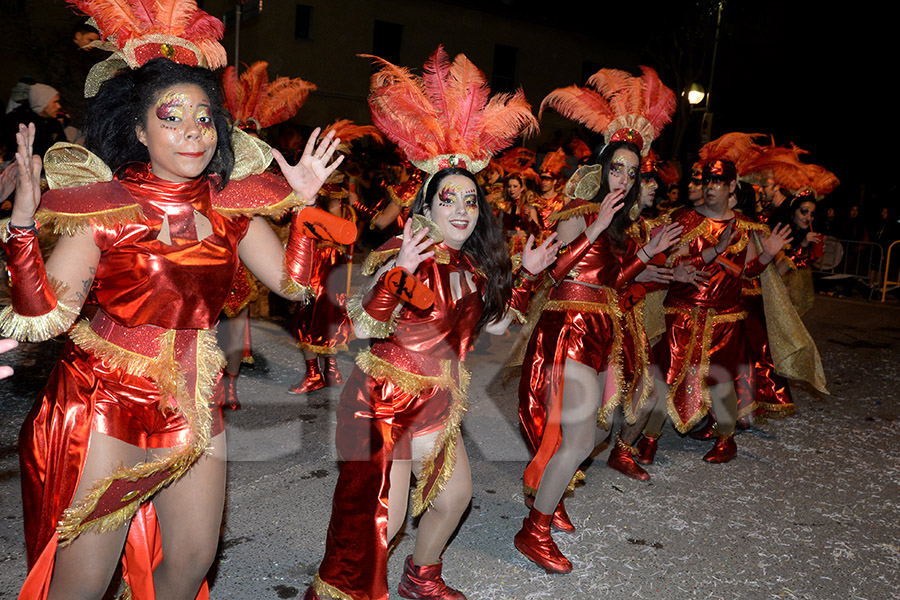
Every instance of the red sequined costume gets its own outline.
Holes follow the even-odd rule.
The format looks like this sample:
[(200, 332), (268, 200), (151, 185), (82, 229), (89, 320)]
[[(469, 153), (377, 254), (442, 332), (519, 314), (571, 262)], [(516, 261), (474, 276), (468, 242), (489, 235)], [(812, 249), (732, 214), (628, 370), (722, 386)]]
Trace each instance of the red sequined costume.
[[(310, 285), (315, 291), (315, 301), (299, 305), (292, 324), (301, 349), (314, 353), (331, 355), (347, 350), (351, 327), (346, 308), (349, 271), (353, 249), (352, 245), (343, 245), (326, 241), (317, 241), (313, 271)], [(342, 204), (340, 218), (356, 224), (356, 217), (353, 208)]]
[[(603, 402), (598, 415), (598, 422), (605, 425), (620, 401), (623, 388), (621, 314), (618, 294), (646, 265), (636, 256), (637, 247), (630, 241), (624, 253), (616, 250), (608, 236), (604, 233), (591, 245), (583, 235), (569, 244), (567, 251), (583, 253), (577, 263), (553, 289), (530, 339), (523, 364), (523, 370), (519, 388), (519, 413), (529, 445), (536, 455), (525, 470), (524, 481), (526, 492), (535, 493), (539, 486), (544, 468), (561, 443), (560, 417), (563, 392), (563, 376), (566, 359), (574, 360), (599, 372), (607, 371)], [(559, 219), (582, 215), (588, 225), (595, 219), (599, 205), (585, 200), (573, 200)]]
[[(747, 377), (748, 367), (744, 322), (746, 316), (741, 297), (743, 277), (756, 277), (761, 269), (757, 259), (749, 272), (744, 266), (752, 232), (765, 227), (735, 212), (735, 230), (740, 234), (721, 256), (738, 267), (738, 274), (721, 267), (717, 261), (705, 265), (701, 256), (703, 250), (714, 247), (730, 221), (710, 219), (691, 209), (684, 208), (673, 212), (672, 220), (684, 226), (684, 234), (674, 253), (680, 261), (691, 261), (697, 268), (712, 273), (707, 284), (699, 289), (691, 284), (675, 282), (671, 284), (665, 301), (666, 321), (666, 337), (655, 347), (660, 367), (670, 387), (668, 398), (668, 413), (678, 431), (684, 433), (693, 428), (709, 411), (711, 404), (708, 386), (737, 380), (741, 376)], [(756, 406), (740, 406), (737, 418), (748, 416)]]
[[(538, 223), (536, 225), (533, 221), (528, 223), (528, 227), (532, 230), (529, 232), (534, 235), (536, 243), (540, 243), (554, 231), (556, 219), (552, 219), (551, 216), (562, 211), (566, 204), (567, 198), (563, 193), (558, 193), (551, 198), (545, 198), (541, 196), (536, 196), (534, 200), (528, 205), (534, 208), (537, 214)], [(526, 213), (525, 219), (529, 218)]]
[[(134, 164), (120, 171), (119, 179), (46, 192), (37, 219), (64, 232), (90, 228), (101, 255), (88, 301), (98, 306), (95, 318), (75, 324), (59, 361), (22, 428), (19, 441), (29, 573), (20, 598), (46, 598), (58, 545), (92, 528), (123, 526), (133, 514), (123, 560), (123, 575), (135, 600), (154, 599), (152, 571), (160, 559), (158, 531), (150, 498), (158, 489), (180, 478), (206, 450), (211, 438), (223, 430), (220, 407), (209, 407), (209, 397), (223, 361), (212, 331), (238, 266), (237, 248), (254, 213), (286, 210), (301, 202), (282, 179), (271, 175), (250, 176), (217, 192), (206, 178), (176, 184), (155, 177), (146, 165)], [(172, 452), (158, 461), (125, 466), (97, 485), (101, 495), (91, 495), (70, 508), (94, 430), (143, 448), (172, 448)], [(209, 597), (205, 582), (197, 598)], [(198, 230), (207, 234), (198, 241)]]
[[(431, 453), (426, 457), (413, 498), (413, 515), (420, 515), (430, 506), (454, 470), (456, 443), (462, 415), (466, 409), (469, 375), (462, 364), (473, 343), (474, 330), (483, 309), (482, 295), (486, 279), (461, 252), (439, 244), (434, 257), (420, 264), (414, 276), (436, 294), (433, 306), (419, 310), (405, 303), (389, 322), (377, 321), (364, 310), (360, 296), (353, 298), (348, 309), (354, 323), (380, 339), (358, 355), (355, 367), (343, 390), (337, 413), (336, 446), (342, 461), (335, 491), (324, 556), (314, 583), (317, 593), (357, 600), (387, 600), (387, 535), (389, 476), (393, 459), (411, 459), (411, 438), (440, 432)], [(399, 250), (401, 240), (395, 237), (371, 255), (362, 271), (369, 274)], [(451, 279), (458, 277), (463, 291), (459, 300), (451, 296)], [(473, 277), (474, 289), (466, 283), (468, 273)]]

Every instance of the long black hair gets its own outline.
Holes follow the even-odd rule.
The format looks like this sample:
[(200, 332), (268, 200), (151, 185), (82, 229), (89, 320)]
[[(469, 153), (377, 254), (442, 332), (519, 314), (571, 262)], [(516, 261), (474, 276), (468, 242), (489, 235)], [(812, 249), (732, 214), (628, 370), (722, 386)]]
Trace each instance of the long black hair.
[(130, 162), (150, 162), (149, 150), (137, 139), (136, 126), (147, 127), (146, 116), (149, 109), (156, 103), (162, 92), (176, 85), (190, 84), (199, 86), (209, 98), (217, 134), (217, 148), (204, 174), (217, 176), (219, 190), (228, 182), (234, 163), (234, 157), (230, 136), (232, 122), (224, 106), (217, 78), (209, 69), (178, 64), (164, 58), (152, 59), (136, 70), (125, 70), (103, 83), (87, 110), (84, 129), (85, 147), (97, 155), (115, 172), (123, 165)]
[[(626, 231), (633, 222), (630, 215), (634, 206), (639, 202), (640, 196), (640, 173), (623, 199), (624, 205), (614, 216), (606, 232), (614, 243), (620, 250), (625, 248), (627, 241)], [(638, 168), (639, 170), (641, 156), (640, 151), (634, 143), (627, 141), (617, 141), (609, 143), (601, 149), (597, 158), (594, 162), (602, 166), (602, 172), (601, 185), (599, 190), (591, 201), (599, 203), (611, 192), (608, 181), (611, 162), (616, 151), (623, 149), (633, 152), (638, 160)]]
[(501, 229), (486, 198), (482, 188), (470, 171), (457, 167), (450, 167), (437, 172), (419, 189), (411, 210), (411, 215), (424, 214), (425, 208), (430, 208), (445, 178), (455, 175), (460, 175), (468, 179), (475, 185), (479, 214), (474, 230), (460, 249), (484, 275), (486, 279), (483, 312), (476, 326), (476, 334), (488, 323), (504, 317), (511, 296), (512, 278), (511, 260)]

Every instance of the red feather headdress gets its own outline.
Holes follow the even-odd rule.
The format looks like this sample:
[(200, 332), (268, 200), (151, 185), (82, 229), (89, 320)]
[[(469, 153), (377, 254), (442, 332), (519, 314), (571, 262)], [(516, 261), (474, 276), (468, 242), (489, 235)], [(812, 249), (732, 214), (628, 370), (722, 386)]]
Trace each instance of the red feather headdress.
[(493, 154), (509, 147), (520, 134), (537, 130), (537, 122), (521, 88), (515, 94), (497, 94), (492, 97), (484, 74), (461, 53), (452, 62), (441, 45), (425, 64), (423, 77), (415, 76), (407, 69), (371, 55), (359, 55), (373, 60), (383, 68), (372, 76), (369, 99), (373, 122), (418, 168), (432, 174), (448, 166), (459, 166), (475, 173), (485, 167)]
[(66, 0), (69, 4), (91, 18), (102, 38), (94, 45), (115, 53), (106, 60), (94, 66), (86, 81), (85, 92), (86, 97), (94, 96), (101, 83), (125, 65), (134, 70), (153, 58), (164, 57), (179, 63), (213, 69), (223, 66), (227, 63), (226, 51), (218, 41), (223, 36), (224, 26), (221, 21), (200, 9), (194, 0)]
[(717, 160), (727, 160), (734, 164), (739, 177), (746, 177), (758, 171), (764, 148), (753, 140), (762, 136), (764, 134), (750, 134), (739, 132), (731, 132), (705, 144), (699, 151), (699, 163), (703, 165), (711, 163)]
[(622, 140), (632, 141), (641, 149), (642, 155), (646, 155), (651, 143), (659, 134), (662, 128), (670, 122), (676, 106), (675, 93), (661, 82), (658, 75), (652, 68), (641, 66), (642, 76), (637, 78), (626, 72), (615, 69), (602, 69), (589, 78), (586, 87), (570, 86), (552, 91), (542, 102), (539, 115), (549, 106), (564, 116), (581, 123), (596, 133), (603, 133), (606, 143)]
[(236, 126), (242, 129), (253, 127), (258, 131), (290, 119), (303, 106), (310, 92), (316, 89), (316, 85), (298, 78), (279, 77), (270, 82), (266, 71), (268, 63), (261, 61), (251, 64), (238, 78), (234, 67), (230, 66), (223, 72), (223, 91), (225, 106), (232, 116)]

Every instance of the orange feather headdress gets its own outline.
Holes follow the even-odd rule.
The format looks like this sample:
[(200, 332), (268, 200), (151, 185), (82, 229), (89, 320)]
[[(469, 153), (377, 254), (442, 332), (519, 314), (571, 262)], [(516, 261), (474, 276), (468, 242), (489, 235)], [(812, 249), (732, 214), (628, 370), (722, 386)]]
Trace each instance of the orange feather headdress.
[(553, 152), (549, 152), (545, 155), (538, 171), (541, 173), (549, 173), (555, 178), (559, 178), (563, 170), (568, 166), (566, 160), (566, 154), (563, 148), (559, 148)]
[(570, 86), (552, 91), (542, 102), (539, 115), (549, 106), (564, 116), (581, 123), (596, 133), (603, 133), (606, 143), (622, 140), (632, 141), (641, 149), (642, 155), (646, 155), (652, 142), (659, 134), (662, 128), (670, 122), (676, 106), (676, 98), (671, 89), (663, 85), (657, 74), (652, 68), (641, 66), (642, 77), (635, 77), (625, 71), (614, 69), (602, 69), (589, 78), (586, 87)]
[(739, 177), (746, 177), (759, 170), (760, 160), (765, 149), (753, 140), (762, 136), (762, 134), (750, 134), (739, 132), (730, 132), (706, 144), (699, 150), (699, 162), (701, 166), (720, 160), (730, 161), (734, 164)]
[(440, 45), (425, 64), (423, 77), (415, 76), (407, 69), (371, 55), (359, 55), (373, 60), (382, 67), (371, 78), (369, 101), (373, 122), (418, 168), (431, 174), (449, 166), (458, 166), (475, 173), (486, 167), (493, 154), (509, 147), (519, 134), (537, 131), (537, 122), (521, 88), (513, 94), (497, 94), (492, 97), (484, 74), (463, 54), (457, 55), (452, 61)]
[(310, 92), (316, 89), (316, 85), (298, 78), (279, 77), (270, 82), (266, 70), (269, 64), (263, 60), (250, 65), (238, 78), (234, 67), (230, 66), (223, 72), (223, 92), (225, 106), (231, 115), (236, 126), (242, 129), (253, 127), (258, 131), (290, 119), (303, 106)]
[(134, 70), (153, 58), (165, 57), (178, 63), (215, 69), (227, 64), (226, 50), (218, 41), (223, 36), (224, 26), (221, 21), (200, 9), (194, 0), (65, 0), (72, 6), (91, 18), (101, 37), (94, 45), (113, 52), (112, 56), (92, 68), (85, 85), (85, 96), (90, 97), (96, 94), (100, 84), (126, 65)]

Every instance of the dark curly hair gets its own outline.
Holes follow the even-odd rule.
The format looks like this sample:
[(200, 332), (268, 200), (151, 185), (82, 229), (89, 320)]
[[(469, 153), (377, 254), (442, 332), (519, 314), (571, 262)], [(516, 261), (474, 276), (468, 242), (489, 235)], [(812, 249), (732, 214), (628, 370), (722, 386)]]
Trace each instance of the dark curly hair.
[(462, 246), (462, 250), (475, 266), (486, 275), (486, 287), (484, 295), (484, 308), (475, 330), (476, 334), (481, 331), (486, 324), (504, 317), (511, 296), (512, 280), (512, 269), (510, 256), (501, 229), (485, 196), (483, 189), (477, 182), (473, 174), (463, 168), (451, 167), (439, 171), (419, 189), (411, 210), (411, 214), (423, 214), (426, 207), (426, 198), (429, 207), (439, 191), (444, 179), (450, 176), (459, 175), (466, 177), (476, 186), (479, 215), (476, 225), (470, 236)]
[(146, 117), (148, 110), (156, 103), (162, 92), (174, 86), (187, 84), (199, 86), (209, 98), (217, 134), (217, 149), (203, 174), (217, 176), (217, 187), (221, 190), (229, 180), (234, 164), (230, 133), (233, 125), (224, 105), (216, 76), (208, 69), (179, 64), (163, 58), (151, 60), (136, 70), (125, 70), (103, 83), (90, 105), (85, 118), (84, 146), (97, 155), (115, 172), (123, 165), (132, 162), (149, 162), (150, 158), (147, 148), (138, 140), (135, 129), (137, 125), (147, 126)]
[[(626, 231), (632, 223), (630, 215), (632, 208), (640, 199), (640, 178), (638, 176), (623, 199), (624, 205), (614, 216), (606, 232), (617, 247), (621, 250), (625, 248), (627, 241)], [(605, 146), (599, 151), (599, 155), (594, 162), (602, 166), (602, 177), (600, 189), (591, 201), (599, 203), (611, 192), (608, 181), (610, 165), (615, 152), (621, 149), (629, 150), (637, 156), (639, 163), (641, 156), (640, 151), (634, 143), (627, 141), (615, 141)]]

